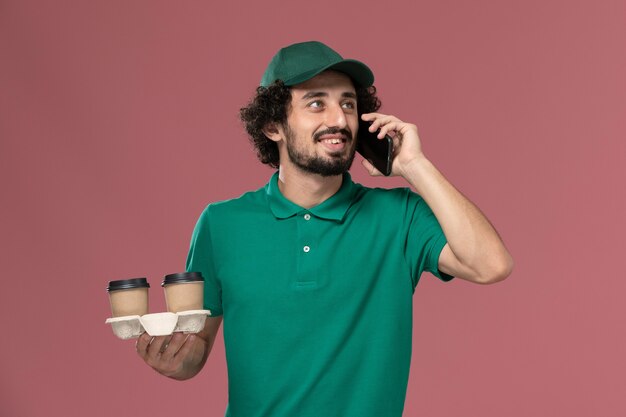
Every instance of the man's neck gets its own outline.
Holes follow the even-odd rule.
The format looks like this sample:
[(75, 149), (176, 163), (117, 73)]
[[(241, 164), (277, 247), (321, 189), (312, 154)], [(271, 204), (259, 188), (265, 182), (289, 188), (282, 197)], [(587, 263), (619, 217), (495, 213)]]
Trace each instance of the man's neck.
[(342, 185), (343, 175), (325, 177), (317, 174), (306, 173), (295, 167), (284, 167), (282, 164), (279, 169), (278, 187), (282, 194), (285, 198), (301, 207), (308, 209), (317, 206), (337, 192)]

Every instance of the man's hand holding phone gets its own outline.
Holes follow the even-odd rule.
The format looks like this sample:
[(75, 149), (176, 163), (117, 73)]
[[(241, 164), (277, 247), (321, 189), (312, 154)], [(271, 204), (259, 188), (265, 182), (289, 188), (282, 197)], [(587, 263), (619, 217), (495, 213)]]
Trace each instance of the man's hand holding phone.
[[(393, 116), (377, 113), (369, 113), (361, 115), (361, 119), (366, 122), (372, 122), (368, 129), (370, 133), (378, 131), (377, 138), (380, 140), (388, 140), (384, 137), (389, 136), (393, 142), (393, 146), (391, 168), (389, 174), (391, 176), (402, 176), (406, 178), (405, 174), (405, 167), (408, 167), (412, 162), (421, 158), (425, 158), (421, 148), (421, 144), (416, 125), (406, 123)], [(377, 176), (384, 174), (372, 164), (366, 157), (362, 163), (371, 175)], [(359, 141), (362, 136), (362, 132), (359, 132)]]

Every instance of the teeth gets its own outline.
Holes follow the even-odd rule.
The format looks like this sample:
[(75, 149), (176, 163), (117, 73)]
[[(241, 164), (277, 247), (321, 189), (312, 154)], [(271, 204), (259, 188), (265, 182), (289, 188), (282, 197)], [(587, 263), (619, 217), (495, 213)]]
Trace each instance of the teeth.
[(340, 139), (328, 139), (324, 140), (324, 142), (332, 144), (337, 144), (342, 143), (342, 140)]

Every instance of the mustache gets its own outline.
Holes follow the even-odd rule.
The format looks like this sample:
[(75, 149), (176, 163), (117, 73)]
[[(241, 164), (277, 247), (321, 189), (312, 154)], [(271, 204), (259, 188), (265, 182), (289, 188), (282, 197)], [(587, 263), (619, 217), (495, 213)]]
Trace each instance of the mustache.
[(346, 128), (342, 129), (338, 128), (328, 128), (328, 129), (318, 132), (313, 136), (314, 141), (319, 141), (319, 138), (324, 135), (331, 134), (339, 134), (343, 135), (346, 139), (349, 142), (352, 138), (352, 134), (350, 130)]

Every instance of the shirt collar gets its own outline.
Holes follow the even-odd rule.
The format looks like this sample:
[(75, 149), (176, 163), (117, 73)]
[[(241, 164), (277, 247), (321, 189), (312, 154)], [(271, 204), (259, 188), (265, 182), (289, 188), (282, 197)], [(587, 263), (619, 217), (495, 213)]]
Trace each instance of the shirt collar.
[(356, 188), (349, 173), (344, 173), (341, 187), (335, 194), (318, 205), (307, 210), (292, 202), (283, 196), (279, 189), (278, 182), (278, 172), (276, 172), (265, 187), (268, 198), (269, 207), (276, 218), (281, 219), (289, 218), (303, 211), (307, 211), (319, 218), (341, 221), (346, 213), (352, 201)]

